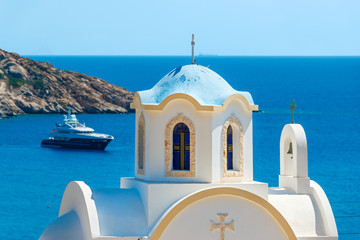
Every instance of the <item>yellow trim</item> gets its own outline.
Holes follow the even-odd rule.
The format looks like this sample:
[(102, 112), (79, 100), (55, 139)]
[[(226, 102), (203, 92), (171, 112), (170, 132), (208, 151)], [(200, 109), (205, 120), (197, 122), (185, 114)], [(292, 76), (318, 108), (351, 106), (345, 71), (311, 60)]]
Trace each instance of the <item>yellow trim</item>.
[[(165, 177), (196, 177), (196, 161), (195, 154), (196, 134), (195, 130), (194, 125), (191, 120), (179, 113), (176, 117), (169, 121), (166, 127), (165, 132)], [(185, 123), (188, 127), (190, 132), (190, 170), (172, 170), (172, 164), (173, 158), (172, 160), (173, 146), (173, 130), (176, 124), (181, 122)]]
[(189, 95), (184, 93), (177, 93), (170, 95), (164, 99), (161, 103), (157, 105), (149, 104), (143, 104), (142, 105), (140, 96), (138, 92), (137, 91), (134, 95), (133, 101), (130, 105), (131, 108), (134, 109), (155, 110), (163, 110), (167, 104), (171, 101), (175, 99), (183, 99), (188, 101), (193, 104), (194, 107), (199, 111), (221, 111), (225, 109), (229, 103), (235, 99), (240, 99), (246, 106), (249, 111), (257, 111), (258, 109), (258, 105), (251, 105), (247, 99), (243, 95), (239, 94), (234, 94), (228, 97), (221, 106), (211, 106), (201, 105), (196, 99)]
[(289, 240), (295, 240), (297, 239), (293, 231), (288, 223), (278, 210), (274, 207), (267, 201), (260, 197), (254, 194), (244, 190), (236, 188), (228, 187), (217, 187), (204, 190), (196, 193), (182, 200), (175, 205), (166, 215), (157, 226), (150, 237), (151, 240), (158, 240), (161, 236), (167, 227), (176, 216), (187, 207), (192, 204), (200, 200), (204, 199), (208, 197), (220, 195), (230, 195), (239, 197), (244, 198), (259, 205), (269, 212), (279, 224), (281, 226)]
[[(241, 123), (239, 119), (238, 119), (233, 115), (231, 115), (231, 116), (225, 123), (223, 127), (222, 134), (222, 140), (223, 164), (223, 178), (232, 177), (243, 177), (244, 173), (244, 145), (243, 128)], [(227, 163), (228, 159), (227, 158), (228, 154), (227, 145), (227, 133), (228, 127), (233, 124), (233, 137), (238, 137), (238, 138), (239, 144), (236, 146), (234, 145), (235, 141), (233, 141), (233, 147), (235, 148), (239, 148), (239, 153), (236, 157), (234, 150), (233, 153), (233, 166), (235, 166), (235, 161), (238, 157), (238, 164), (239, 168), (237, 169), (230, 170), (228, 171), (227, 167)], [(238, 136), (235, 133), (236, 127), (239, 132)]]
[[(142, 111), (138, 120), (137, 137), (138, 135), (137, 148), (137, 173), (143, 175), (145, 175), (145, 140), (146, 142), (145, 133), (145, 121), (144, 116)], [(142, 165), (143, 167), (144, 168), (140, 169), (140, 161), (142, 161)], [(140, 130), (142, 130), (142, 139), (140, 139)], [(142, 149), (140, 149), (140, 141), (142, 141)], [(140, 159), (140, 152), (142, 152), (142, 159)]]
[(134, 96), (133, 97), (133, 101), (130, 105), (130, 108), (133, 109), (137, 109), (141, 108), (142, 105), (141, 102), (140, 96), (138, 92), (135, 92)]
[[(244, 96), (240, 94), (235, 94), (231, 95), (226, 99), (222, 105), (223, 106), (217, 107), (221, 109), (218, 110), (222, 110), (226, 108), (230, 102), (231, 102), (235, 99), (240, 99), (241, 101), (241, 102), (245, 103), (245, 104), (249, 111), (258, 111), (258, 105), (251, 105), (245, 96)], [(216, 108), (215, 110), (217, 110)]]

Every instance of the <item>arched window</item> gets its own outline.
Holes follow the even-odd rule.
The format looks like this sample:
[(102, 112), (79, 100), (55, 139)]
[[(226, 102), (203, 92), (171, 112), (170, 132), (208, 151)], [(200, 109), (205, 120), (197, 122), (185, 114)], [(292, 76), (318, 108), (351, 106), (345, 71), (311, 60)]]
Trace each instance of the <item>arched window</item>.
[(139, 142), (138, 140), (139, 144), (138, 152), (139, 160), (139, 169), (143, 169), (143, 161), (144, 163), (143, 159), (144, 155), (143, 151), (144, 141), (143, 136), (144, 138), (144, 129), (142, 124), (140, 124), (139, 127)]
[(173, 170), (190, 170), (190, 132), (188, 126), (184, 123), (180, 123), (176, 124), (173, 131)]
[(182, 114), (177, 114), (177, 116), (170, 120), (166, 126), (165, 133), (165, 177), (196, 177), (196, 161), (195, 157), (196, 143), (196, 133), (194, 125), (191, 120), (186, 117)]
[(144, 175), (144, 170), (145, 152), (145, 123), (143, 114), (141, 112), (141, 114), (138, 121), (138, 147), (137, 151), (138, 155), (138, 174), (140, 174)]
[(227, 170), (233, 170), (233, 131), (231, 126), (230, 124), (227, 130)]
[(225, 123), (223, 127), (222, 135), (223, 153), (223, 177), (243, 177), (244, 171), (243, 137), (243, 129), (241, 123), (235, 116), (231, 116)]

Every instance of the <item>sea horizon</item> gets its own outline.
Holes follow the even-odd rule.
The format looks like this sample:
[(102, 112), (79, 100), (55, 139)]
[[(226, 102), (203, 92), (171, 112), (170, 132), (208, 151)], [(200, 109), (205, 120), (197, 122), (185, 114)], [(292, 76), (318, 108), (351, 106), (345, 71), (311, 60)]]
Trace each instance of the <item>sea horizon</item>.
[[(360, 166), (358, 162), (360, 151), (360, 137), (358, 133), (360, 126), (360, 112), (356, 110), (360, 102), (358, 91), (360, 87), (360, 58), (299, 58), (279, 57), (275, 58), (247, 57), (204, 57), (198, 57), (198, 63), (211, 68), (225, 79), (236, 90), (249, 91), (262, 113), (253, 113), (253, 136), (254, 180), (268, 183), (270, 187), (277, 186), (280, 168), (279, 155), (279, 144), (281, 131), (284, 125), (291, 122), (290, 104), (293, 98), (297, 106), (295, 113), (295, 123), (300, 123), (304, 128), (308, 143), (309, 177), (321, 185), (327, 195), (334, 213), (340, 240), (354, 239), (359, 236), (360, 214)], [(77, 119), (98, 131), (113, 135), (115, 138), (103, 152), (69, 150), (41, 148), (40, 143), (62, 119), (62, 114), (27, 114), (8, 119), (0, 119), (0, 132), (4, 135), (0, 140), (0, 161), (2, 166), (0, 170), (1, 196), (0, 207), (4, 213), (0, 223), (4, 230), (0, 234), (0, 238), (13, 239), (38, 238), (42, 232), (57, 216), (63, 192), (70, 181), (76, 180), (83, 181), (92, 188), (118, 188), (120, 184), (120, 177), (134, 177), (135, 114), (80, 114)], [(164, 76), (177, 66), (191, 63), (191, 57), (143, 57), (55, 56), (36, 56), (33, 60), (46, 61), (60, 69), (75, 71), (101, 78), (113, 84), (135, 91), (150, 89)]]
[[(360, 55), (229, 55), (209, 54), (195, 54), (195, 57), (244, 57), (248, 58), (255, 57), (261, 57), (278, 58), (276, 57), (283, 58), (298, 58), (296, 57), (303, 58), (327, 58), (327, 57), (331, 58), (335, 58), (339, 57), (341, 58), (345, 58), (350, 57), (348, 58), (356, 57), (354, 58), (360, 57)], [(191, 60), (191, 56), (187, 55), (188, 54), (180, 55), (143, 55), (139, 54), (139, 55), (134, 54), (134, 55), (103, 54), (81, 54), (77, 55), (69, 54), (24, 54), (16, 53), (21, 56), (28, 57), (37, 57), (42, 56), (46, 57), (51, 56), (62, 57), (60, 56), (71, 57), (106, 57), (106, 56), (113, 57), (183, 57), (190, 58)]]

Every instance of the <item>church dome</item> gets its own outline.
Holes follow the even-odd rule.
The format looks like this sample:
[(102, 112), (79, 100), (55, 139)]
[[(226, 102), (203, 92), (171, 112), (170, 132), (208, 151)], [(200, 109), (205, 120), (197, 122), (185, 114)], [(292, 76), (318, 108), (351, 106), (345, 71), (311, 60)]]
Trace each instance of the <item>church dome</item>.
[(190, 65), (186, 65), (175, 68), (166, 75), (151, 89), (138, 92), (140, 96), (142, 104), (158, 105), (167, 97), (173, 94), (178, 93), (186, 94), (194, 98), (201, 105), (206, 105), (213, 106), (222, 105), (228, 97), (234, 94), (241, 94), (248, 100), (249, 104), (254, 105), (250, 92), (245, 92), (237, 91), (230, 86), (226, 80), (216, 73), (208, 68), (200, 65), (192, 64)]

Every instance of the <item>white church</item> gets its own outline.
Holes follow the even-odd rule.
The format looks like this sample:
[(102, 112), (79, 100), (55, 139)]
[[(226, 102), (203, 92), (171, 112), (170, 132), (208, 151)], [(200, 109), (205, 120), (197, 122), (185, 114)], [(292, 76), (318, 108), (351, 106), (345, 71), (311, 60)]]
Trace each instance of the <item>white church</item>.
[(63, 195), (58, 218), (46, 228), (40, 238), (41, 240), (72, 239), (136, 240), (140, 239), (185, 240), (191, 239), (202, 240), (218, 239), (223, 240), (280, 240), (284, 239), (313, 240), (338, 240), (337, 228), (332, 210), (326, 195), (320, 186), (308, 177), (307, 141), (304, 130), (300, 124), (288, 124), (283, 127), (280, 140), (280, 164), (279, 187), (269, 188), (267, 183), (254, 181), (253, 176), (253, 147), (252, 112), (257, 110), (250, 93), (235, 90), (220, 76), (209, 68), (195, 64), (194, 57), (192, 64), (179, 67), (169, 72), (150, 90), (136, 92), (132, 105), (136, 112), (135, 177), (121, 179), (120, 187), (116, 189), (93, 190), (84, 182), (70, 182)]

